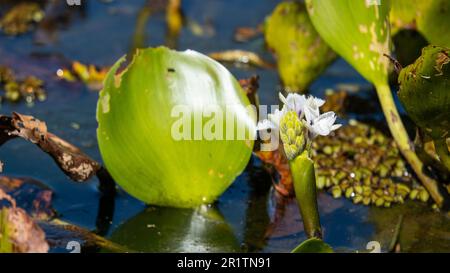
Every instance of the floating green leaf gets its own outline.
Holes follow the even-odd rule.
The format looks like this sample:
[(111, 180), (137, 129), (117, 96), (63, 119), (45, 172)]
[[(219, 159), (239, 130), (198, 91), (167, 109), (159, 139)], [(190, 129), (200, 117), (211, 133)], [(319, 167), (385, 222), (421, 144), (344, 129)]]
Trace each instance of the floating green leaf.
[(304, 92), (307, 87), (311, 84), (336, 57), (336, 55), (327, 44), (323, 41), (314, 28), (310, 20), (304, 3), (294, 2), (281, 2), (275, 9), (266, 22), (264, 32), (267, 45), (275, 52), (278, 60), (278, 70), (284, 84), (289, 91), (298, 92)]
[(327, 244), (321, 240), (317, 238), (311, 238), (303, 242), (292, 251), (292, 253), (334, 253), (333, 249)]
[(255, 114), (246, 108), (250, 103), (235, 78), (220, 64), (195, 51), (176, 52), (163, 47), (138, 50), (130, 65), (121, 74), (115, 75), (124, 59), (119, 60), (108, 74), (98, 102), (97, 115), (99, 125), (97, 133), (100, 150), (105, 164), (115, 181), (129, 193), (144, 202), (161, 206), (190, 207), (213, 202), (220, 194), (224, 192), (245, 167), (251, 155), (255, 128)]

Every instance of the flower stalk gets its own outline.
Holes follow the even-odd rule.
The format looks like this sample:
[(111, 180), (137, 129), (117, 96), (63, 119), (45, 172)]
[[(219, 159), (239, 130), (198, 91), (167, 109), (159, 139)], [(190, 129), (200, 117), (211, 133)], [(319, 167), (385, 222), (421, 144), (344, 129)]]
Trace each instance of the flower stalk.
[(283, 108), (270, 115), (268, 119), (259, 122), (257, 129), (262, 130), (271, 129), (272, 131), (279, 132), (285, 154), (288, 160), (293, 179), (294, 189), (300, 211), (304, 225), (304, 230), (309, 238), (322, 238), (319, 213), (317, 204), (316, 179), (314, 167), (314, 163), (309, 156), (311, 149), (311, 143), (314, 138), (319, 135), (325, 136), (342, 126), (339, 124), (334, 124), (336, 120), (336, 115), (332, 112), (320, 114), (319, 108), (324, 104), (323, 100), (311, 96), (307, 98), (303, 95), (293, 94), (289, 94), (286, 98), (280, 94), (280, 99), (284, 104)]
[(304, 227), (305, 232), (309, 238), (315, 237), (318, 238), (322, 238), (321, 228), (317, 200), (316, 185), (314, 163), (309, 157), (306, 150), (294, 159), (289, 161), (290, 168), (292, 173), (295, 192)]

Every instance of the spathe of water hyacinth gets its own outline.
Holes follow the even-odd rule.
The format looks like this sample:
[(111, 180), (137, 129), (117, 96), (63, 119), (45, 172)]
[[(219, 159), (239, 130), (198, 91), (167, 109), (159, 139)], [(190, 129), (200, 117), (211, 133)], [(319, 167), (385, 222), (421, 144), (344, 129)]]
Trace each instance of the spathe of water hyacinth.
[[(237, 138), (239, 131), (255, 133), (256, 114), (246, 110), (250, 103), (238, 82), (221, 64), (204, 55), (194, 51), (177, 52), (164, 47), (138, 50), (133, 59), (126, 69), (118, 73), (120, 65), (125, 61), (123, 57), (111, 69), (106, 78), (98, 101), (97, 112), (98, 126), (97, 135), (100, 151), (106, 167), (116, 182), (130, 194), (146, 203), (162, 206), (181, 207), (194, 207), (212, 202), (225, 191), (246, 166), (252, 153), (253, 137), (247, 134), (242, 140)], [(225, 124), (221, 122), (214, 127), (217, 116), (224, 113), (235, 118), (233, 126), (225, 128)], [(206, 133), (215, 131), (224, 134), (210, 136)], [(210, 113), (209, 117), (203, 116), (209, 108)], [(226, 140), (230, 133), (233, 141)]]
[(292, 175), (295, 193), (304, 226), (305, 231), (308, 237), (322, 238), (319, 213), (317, 204), (316, 187), (316, 179), (314, 163), (310, 157), (311, 151), (312, 140), (319, 135), (325, 136), (340, 128), (341, 124), (335, 124), (336, 116), (334, 112), (329, 112), (321, 114), (319, 108), (324, 104), (323, 100), (311, 96), (307, 97), (303, 95), (295, 94), (289, 94), (286, 98), (280, 93), (280, 99), (283, 103), (282, 109), (277, 111), (273, 114), (269, 114), (268, 119), (258, 122), (257, 130), (266, 130), (271, 129), (271, 132), (279, 133)]
[(286, 90), (290, 92), (304, 92), (308, 87), (337, 56), (332, 50), (321, 38), (312, 24), (305, 6), (304, 2), (282, 2), (276, 7), (272, 13), (266, 20), (264, 28), (264, 35), (268, 47), (273, 50), (277, 58), (278, 66), (278, 71)]
[(399, 78), (400, 89), (398, 93), (400, 100), (411, 118), (423, 131), (433, 139), (436, 151), (439, 156), (442, 163), (450, 170), (450, 154), (448, 149), (447, 140), (450, 136), (450, 91), (450, 49), (437, 46), (429, 46), (423, 49), (422, 54), (415, 63), (404, 68), (400, 73)]
[(379, 99), (391, 133), (404, 156), (437, 204), (441, 207), (444, 200), (438, 189), (437, 182), (423, 172), (423, 164), (417, 156), (411, 146), (411, 142), (396, 107), (388, 82), (389, 59), (385, 56), (390, 54), (391, 45), (389, 16), (390, 6), (390, 1), (386, 0), (377, 1), (329, 0), (306, 0), (308, 11), (313, 24), (320, 35), (331, 47), (357, 70), (362, 76), (375, 85)]

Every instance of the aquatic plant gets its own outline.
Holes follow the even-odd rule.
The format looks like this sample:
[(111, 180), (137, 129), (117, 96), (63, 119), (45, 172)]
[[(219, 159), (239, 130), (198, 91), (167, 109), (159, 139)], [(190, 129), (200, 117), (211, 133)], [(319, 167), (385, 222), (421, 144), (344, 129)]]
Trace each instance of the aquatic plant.
[(334, 252), (332, 248), (327, 244), (322, 241), (321, 239), (315, 238), (312, 238), (308, 239), (303, 242), (292, 251), (292, 253), (332, 253)]
[(396, 0), (392, 1), (391, 23), (395, 32), (402, 28), (415, 29), (419, 31), (431, 44), (436, 45), (450, 47), (450, 37), (448, 34), (448, 30), (450, 26), (450, 2), (447, 0), (430, 0), (426, 1), (416, 0)]
[(433, 45), (423, 48), (422, 54), (415, 62), (401, 70), (398, 80), (400, 85), (400, 89), (398, 93), (400, 100), (411, 118), (423, 131), (433, 139), (436, 151), (439, 156), (442, 163), (450, 170), (450, 155), (446, 141), (449, 137), (450, 127), (450, 85), (449, 81), (450, 77), (450, 49)]
[(316, 179), (313, 159), (310, 159), (312, 140), (319, 135), (326, 136), (336, 129), (340, 128), (341, 124), (334, 124), (336, 120), (336, 116), (334, 112), (329, 112), (321, 114), (319, 109), (325, 102), (318, 98), (295, 94), (289, 94), (286, 98), (280, 93), (280, 99), (284, 104), (281, 110), (277, 110), (274, 114), (270, 114), (268, 119), (258, 122), (257, 130), (272, 130), (276, 133), (279, 132), (283, 147), (284, 152), (288, 160), (293, 180), (295, 193), (301, 214), (307, 236), (321, 238), (321, 232), (320, 221), (317, 204), (316, 189)]
[(274, 51), (277, 57), (279, 74), (286, 89), (291, 92), (305, 92), (307, 87), (315, 80), (336, 57), (336, 55), (333, 51), (322, 39), (314, 28), (309, 17), (304, 3), (294, 2), (281, 2), (275, 9), (265, 22), (264, 33), (267, 46)]
[(379, 99), (391, 133), (402, 153), (428, 191), (439, 206), (443, 204), (443, 198), (439, 192), (436, 181), (426, 175), (423, 171), (423, 164), (412, 149), (408, 135), (397, 110), (388, 82), (389, 59), (385, 56), (390, 54), (390, 48), (391, 44), (389, 19), (390, 1), (385, 0), (379, 2), (375, 1), (327, 0), (306, 0), (309, 14), (314, 26), (321, 36), (330, 46), (356, 69), (362, 76), (375, 85)]
[(255, 113), (245, 108), (250, 104), (236, 79), (220, 64), (208, 57), (194, 51), (177, 52), (164, 47), (137, 50), (132, 61), (124, 71), (118, 72), (124, 58), (120, 59), (111, 69), (107, 76), (98, 101), (97, 116), (99, 125), (97, 133), (100, 151), (105, 164), (115, 181), (129, 193), (135, 197), (149, 204), (178, 207), (192, 207), (212, 202), (225, 191), (246, 166), (251, 155), (256, 121)]
[(414, 175), (410, 173), (402, 156), (394, 141), (372, 126), (358, 122), (354, 120), (350, 120), (349, 124), (327, 137), (319, 137), (313, 142), (312, 157), (316, 164), (317, 169), (317, 188), (328, 191), (335, 198), (344, 197), (350, 199), (356, 204), (389, 207), (395, 204), (401, 204), (408, 199), (419, 200), (426, 203), (429, 199), (429, 193), (418, 183)]

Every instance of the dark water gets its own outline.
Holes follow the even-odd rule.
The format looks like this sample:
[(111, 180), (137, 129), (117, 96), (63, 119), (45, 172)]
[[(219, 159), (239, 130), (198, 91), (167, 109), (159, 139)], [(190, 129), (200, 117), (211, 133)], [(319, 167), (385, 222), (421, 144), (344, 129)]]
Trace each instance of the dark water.
[[(260, 163), (256, 159), (212, 208), (196, 211), (165, 208), (149, 208), (120, 190), (115, 202), (113, 219), (110, 225), (103, 223), (107, 238), (139, 251), (244, 251), (289, 252), (305, 238), (300, 217), (294, 201), (287, 204), (284, 216), (274, 225), (269, 225), (274, 219), (276, 208), (274, 199), (270, 191), (270, 179), (261, 169)], [(122, 1), (116, 0), (109, 4), (99, 1), (89, 0), (83, 12), (71, 11), (71, 22), (58, 28), (52, 33), (53, 41), (42, 30), (14, 38), (0, 35), (0, 63), (9, 65), (23, 75), (33, 74), (45, 79), (48, 99), (31, 107), (21, 104), (3, 104), (1, 113), (8, 114), (13, 111), (33, 115), (47, 122), (49, 130), (78, 146), (95, 159), (101, 161), (96, 140), (96, 126), (95, 111), (98, 94), (77, 83), (70, 84), (57, 80), (55, 71), (72, 60), (104, 66), (112, 65), (118, 58), (130, 51), (137, 14), (146, 1), (134, 0)], [(353, 205), (350, 201), (343, 199), (334, 200), (328, 194), (320, 193), (319, 198), (320, 213), (326, 242), (340, 251), (365, 250), (368, 242), (374, 240), (380, 241), (382, 250), (387, 250), (398, 217), (404, 213), (412, 223), (416, 219), (425, 219), (430, 227), (425, 230), (421, 227), (403, 232), (401, 238), (411, 251), (450, 251), (450, 237), (448, 219), (421, 204), (408, 204), (391, 209), (379, 209)], [(96, 179), (80, 184), (70, 181), (55, 165), (51, 159), (31, 144), (16, 139), (0, 149), (0, 157), (5, 163), (5, 175), (29, 176), (45, 182), (55, 191), (54, 205), (63, 220), (92, 230), (96, 229), (100, 195)], [(215, 34), (211, 37), (197, 37), (188, 28), (184, 28), (178, 40), (178, 50), (193, 49), (203, 53), (236, 48), (254, 51), (270, 60), (271, 55), (266, 51), (262, 37), (246, 43), (235, 43), (232, 38), (236, 27), (257, 26), (279, 1), (271, 0), (183, 0), (183, 11), (185, 16), (194, 20), (201, 25), (210, 24), (214, 26)], [(372, 98), (370, 85), (342, 60), (337, 60), (311, 88), (311, 94), (322, 97), (326, 89), (345, 83), (362, 85), (361, 98)], [(245, 78), (255, 74), (261, 75), (259, 95), (262, 104), (278, 104), (277, 95), (280, 85), (276, 70), (266, 70), (249, 67), (240, 68), (231, 65), (227, 66), (237, 78)], [(165, 44), (165, 27), (164, 12), (151, 15), (146, 27), (145, 46), (155, 46)], [(363, 117), (379, 119), (380, 113), (376, 112)], [(269, 229), (271, 234), (267, 242), (262, 239)]]

